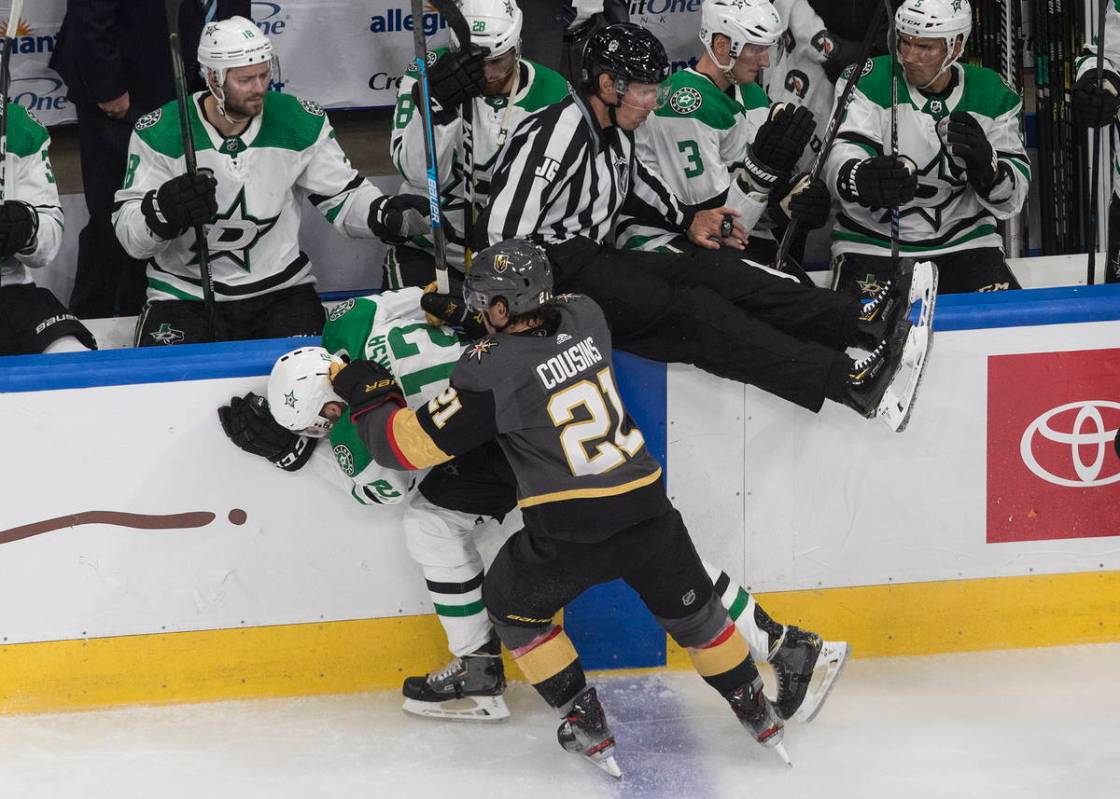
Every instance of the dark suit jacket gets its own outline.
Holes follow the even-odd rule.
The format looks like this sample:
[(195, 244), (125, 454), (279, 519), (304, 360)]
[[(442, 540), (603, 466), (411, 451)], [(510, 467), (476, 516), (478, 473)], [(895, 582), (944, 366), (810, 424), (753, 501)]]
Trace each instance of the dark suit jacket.
[[(129, 115), (133, 119), (164, 104), (175, 96), (168, 44), (165, 0), (68, 0), (66, 14), (49, 64), (67, 84), (69, 99), (74, 102), (92, 104), (110, 101), (129, 91), (132, 108)], [(197, 62), (197, 49), (203, 22), (202, 5), (194, 0), (184, 0), (180, 7), (179, 24), (186, 72), (192, 88), (201, 88)], [(249, 17), (251, 0), (218, 0), (216, 19), (237, 15)]]

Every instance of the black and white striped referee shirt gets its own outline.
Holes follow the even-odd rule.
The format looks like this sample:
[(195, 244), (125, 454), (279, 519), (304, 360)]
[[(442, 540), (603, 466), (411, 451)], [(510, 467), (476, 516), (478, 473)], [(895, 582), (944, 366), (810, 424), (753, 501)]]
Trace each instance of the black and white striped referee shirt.
[(543, 108), (525, 118), (510, 137), (492, 179), (489, 202), (477, 220), (475, 240), (480, 247), (515, 238), (531, 239), (554, 245), (576, 237), (586, 237), (600, 243), (609, 237), (621, 212), (655, 224), (687, 230), (694, 212), (681, 204), (656, 173), (635, 156), (633, 133), (614, 126), (603, 130), (584, 99), (573, 94), (564, 100)]

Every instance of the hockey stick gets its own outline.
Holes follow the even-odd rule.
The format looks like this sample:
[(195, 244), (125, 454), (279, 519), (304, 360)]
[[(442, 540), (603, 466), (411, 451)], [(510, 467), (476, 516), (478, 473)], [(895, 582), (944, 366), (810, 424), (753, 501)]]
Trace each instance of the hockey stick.
[[(1097, 252), (1100, 208), (1099, 184), (1100, 180), (1101, 128), (1096, 126), (1093, 131), (1093, 149), (1091, 171), (1091, 208), (1089, 222), (1089, 249), (1087, 259), (1087, 285), (1095, 285), (1095, 257)], [(1097, 24), (1096, 86), (1102, 86), (1106, 11), (1110, 0), (1100, 0)]]
[[(168, 39), (180, 122), (180, 131), (187, 173), (193, 176), (198, 173), (193, 135), (190, 124), (189, 107), (192, 98), (187, 89), (180, 43), (179, 26), (179, 12), (182, 2), (188, 2), (201, 8), (204, 21), (210, 3), (201, 3), (196, 0), (166, 0), (165, 6), (169, 35)], [(203, 298), (207, 314), (207, 336), (212, 340), (217, 339), (216, 311), (208, 245), (203, 224), (196, 224), (194, 228)]]
[[(891, 81), (890, 142), (890, 153), (893, 160), (898, 161), (898, 63), (897, 34), (894, 15), (891, 11), (891, 0), (883, 0), (888, 22), (887, 40), (890, 53)], [(892, 269), (897, 270), (899, 266), (900, 212), (898, 204), (891, 207), (891, 257)]]
[[(464, 236), (465, 247), (464, 260), (465, 270), (469, 272), (473, 250), (475, 211), (474, 163), (473, 150), (473, 99), (469, 99), (461, 107), (463, 158), (463, 168), (466, 182), (467, 206)], [(432, 6), (442, 14), (458, 40), (460, 49), (468, 49), (471, 42), (470, 28), (458, 4), (452, 0), (431, 0)]]
[(0, 56), (0, 204), (7, 199), (7, 174), (6, 165), (8, 149), (7, 142), (7, 136), (9, 116), (8, 109), (10, 82), (10, 70), (11, 52), (15, 36), (18, 35), (18, 27), (22, 12), (23, 0), (13, 0), (5, 31), (3, 52)]
[(413, 21), (414, 58), (420, 97), (420, 108), (424, 138), (427, 167), (426, 173), (433, 241), (437, 291), (444, 294), (450, 292), (446, 252), (446, 244), (440, 208), (440, 194), (437, 151), (435, 143), (427, 65), (427, 49), (423, 26), (423, 0), (411, 0), (411, 9)]
[[(810, 182), (819, 179), (828, 155), (833, 146), (856, 84), (868, 59), (877, 30), (878, 19), (870, 21), (861, 47), (859, 60), (849, 67), (850, 73), (834, 109), (823, 137), (821, 147), (814, 160), (808, 176)], [(782, 272), (798, 226), (796, 220), (791, 219), (782, 237), (776, 254), (773, 268)], [(887, 10), (888, 6), (885, 2), (882, 9)]]

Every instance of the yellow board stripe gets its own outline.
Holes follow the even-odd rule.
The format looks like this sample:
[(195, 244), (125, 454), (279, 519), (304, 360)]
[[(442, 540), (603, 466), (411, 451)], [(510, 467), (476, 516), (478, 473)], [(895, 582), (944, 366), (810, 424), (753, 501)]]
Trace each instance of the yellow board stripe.
[[(404, 676), (423, 674), (446, 663), (449, 657), (442, 629), (435, 615), (37, 643), (0, 645), (0, 713), (50, 712), (129, 704), (156, 704), (399, 689)], [(815, 630), (830, 638), (850, 641), (857, 657), (891, 656), (1120, 641), (1120, 571), (1099, 572), (906, 584), (760, 594), (757, 600), (778, 620)], [(692, 669), (688, 655), (669, 640), (669, 667)], [(511, 680), (519, 673), (507, 656)]]
[(515, 659), (523, 674), (530, 683), (538, 684), (558, 674), (578, 658), (578, 654), (573, 644), (561, 627), (555, 636)]
[(749, 653), (746, 641), (741, 634), (736, 631), (724, 641), (715, 646), (702, 649), (691, 648), (687, 650), (695, 669), (700, 676), (707, 677), (722, 674), (740, 665), (747, 657)]
[[(816, 631), (827, 639), (848, 641), (856, 657), (886, 657), (1120, 641), (1120, 571), (1024, 576), (768, 593), (754, 596), (775, 620)], [(691, 667), (689, 656), (669, 639), (668, 666), (685, 670)]]
[(518, 505), (523, 508), (559, 501), (616, 496), (654, 483), (663, 473), (659, 466), (654, 473), (633, 481), (613, 487), (599, 488), (574, 489), (532, 496), (519, 500)]

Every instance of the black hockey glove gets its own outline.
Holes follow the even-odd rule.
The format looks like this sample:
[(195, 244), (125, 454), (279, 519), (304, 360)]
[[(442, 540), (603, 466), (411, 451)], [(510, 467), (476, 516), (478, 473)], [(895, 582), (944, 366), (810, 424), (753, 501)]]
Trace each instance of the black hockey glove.
[(174, 239), (195, 225), (207, 223), (217, 213), (216, 192), (217, 181), (208, 171), (199, 171), (196, 175), (184, 174), (168, 180), (157, 190), (149, 191), (143, 200), (141, 207), (147, 225), (156, 235), (165, 240)]
[(318, 439), (300, 435), (281, 426), (272, 418), (266, 398), (250, 391), (243, 397), (232, 397), (229, 404), (218, 409), (218, 414), (223, 430), (233, 443), (246, 452), (265, 458), (279, 468), (293, 472), (305, 465), (312, 455)]
[(34, 244), (37, 235), (39, 223), (38, 215), (30, 205), (21, 201), (7, 200), (0, 207), (0, 257), (12, 256)]
[(406, 405), (402, 392), (389, 371), (376, 362), (367, 360), (353, 360), (333, 377), (332, 382), (335, 392), (348, 403), (352, 420), (387, 403), (393, 403), (402, 408)]
[(425, 313), (430, 324), (451, 326), (461, 328), (466, 335), (473, 340), (480, 339), (488, 335), (481, 313), (471, 313), (460, 296), (435, 292), (433, 283), (422, 296), (420, 304)]
[(1071, 97), (1073, 123), (1081, 127), (1092, 128), (1102, 127), (1116, 120), (1120, 105), (1120, 77), (1109, 71), (1102, 73), (1103, 85), (1096, 84), (1096, 69), (1091, 69), (1079, 78), (1074, 84)]
[(843, 38), (827, 30), (820, 30), (810, 41), (811, 46), (824, 57), (822, 67), (828, 80), (832, 83), (836, 83), (844, 69), (849, 65), (858, 61), (861, 54), (861, 46), (859, 42)]
[(431, 97), (438, 103), (443, 111), (455, 113), (460, 106), (481, 94), (485, 85), (484, 60), (489, 50), (472, 44), (463, 50), (445, 53), (431, 67), (428, 74)]
[(905, 157), (896, 158), (884, 155), (862, 160), (852, 159), (841, 167), (837, 182), (837, 191), (842, 198), (868, 208), (886, 208), (903, 205), (913, 200), (917, 187), (916, 169), (911, 160)]
[(780, 103), (772, 106), (768, 119), (759, 129), (754, 140), (749, 146), (744, 165), (755, 191), (767, 191), (785, 179), (797, 163), (813, 134), (815, 127), (812, 113), (804, 106), (793, 107)]
[(780, 197), (776, 201), (773, 197), (769, 208), (772, 220), (781, 223), (788, 223), (791, 219), (796, 221), (801, 230), (806, 231), (821, 227), (827, 222), (831, 208), (832, 197), (825, 183), (820, 178), (809, 182), (808, 175), (803, 173), (791, 180), (792, 188), (783, 187)]
[(368, 212), (367, 223), (370, 229), (377, 237), (390, 244), (399, 244), (405, 242), (412, 236), (428, 231), (430, 227), (428, 220), (430, 205), (427, 196), (401, 194), (399, 195), (383, 195), (372, 201)]
[(948, 118), (947, 134), (948, 148), (950, 154), (961, 161), (965, 168), (968, 180), (984, 197), (994, 184), (998, 175), (998, 164), (996, 154), (979, 122), (968, 112), (953, 111)]

